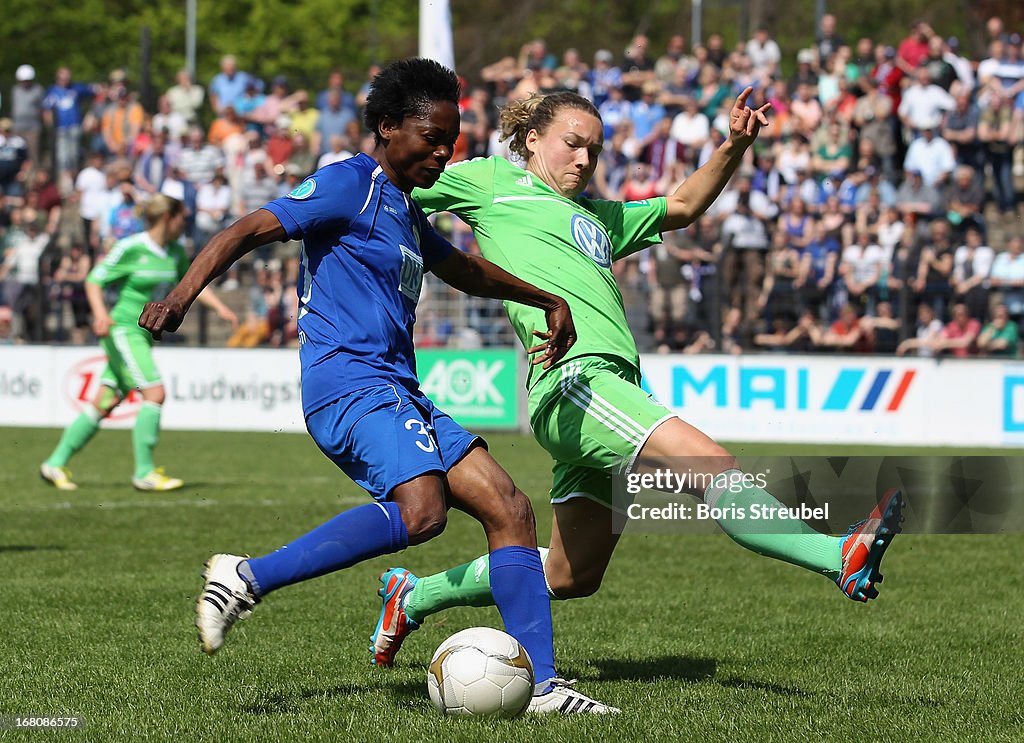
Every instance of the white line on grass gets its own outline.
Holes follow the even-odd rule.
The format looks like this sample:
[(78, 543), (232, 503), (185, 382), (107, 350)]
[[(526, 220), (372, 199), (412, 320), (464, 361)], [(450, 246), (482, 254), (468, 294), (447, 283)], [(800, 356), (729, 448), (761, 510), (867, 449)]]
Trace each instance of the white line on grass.
[[(0, 507), (0, 513), (9, 512), (17, 512), (56, 511), (78, 509), (86, 509), (109, 510), (129, 508), (160, 508), (230, 506), (255, 506), (270, 507), (293, 506), (296, 501), (288, 500), (257, 499), (228, 501), (208, 499), (192, 499), (182, 498), (173, 500), (159, 499), (142, 499), (135, 501), (98, 502), (59, 502), (30, 504)], [(369, 501), (365, 498), (338, 498), (331, 503), (347, 506), (364, 504)]]

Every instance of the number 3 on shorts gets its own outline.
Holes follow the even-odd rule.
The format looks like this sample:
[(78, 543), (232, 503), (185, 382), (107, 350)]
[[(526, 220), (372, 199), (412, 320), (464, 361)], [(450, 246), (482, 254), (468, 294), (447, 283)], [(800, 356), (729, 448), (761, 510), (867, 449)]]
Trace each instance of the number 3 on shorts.
[(430, 432), (421, 420), (411, 418), (405, 421), (404, 426), (406, 430), (413, 430), (414, 427), (418, 427), (417, 435), (423, 436), (426, 440), (426, 444), (416, 440), (415, 444), (418, 448), (427, 453), (431, 453), (436, 449), (435, 444)]

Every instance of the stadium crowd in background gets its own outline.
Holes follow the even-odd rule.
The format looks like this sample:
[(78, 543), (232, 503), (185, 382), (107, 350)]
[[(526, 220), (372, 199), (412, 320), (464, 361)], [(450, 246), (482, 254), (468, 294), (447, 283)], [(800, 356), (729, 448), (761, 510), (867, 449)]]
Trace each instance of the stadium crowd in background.
[[(605, 124), (605, 149), (589, 196), (636, 200), (667, 192), (707, 160), (728, 131), (728, 107), (742, 88), (753, 86), (752, 107), (772, 103), (772, 119), (741, 171), (705, 217), (688, 229), (664, 235), (664, 243), (617, 263), (616, 271), (640, 350), (666, 352), (834, 351), (860, 353), (1017, 356), (1024, 305), (1024, 252), (1016, 186), (1024, 177), (1024, 61), (1021, 36), (993, 17), (986, 25), (987, 49), (974, 55), (921, 20), (914, 22), (903, 39), (845, 39), (827, 14), (813, 42), (787, 59), (765, 28), (730, 50), (717, 33), (692, 50), (682, 35), (672, 36), (663, 52), (637, 34), (621, 56), (602, 48), (589, 59), (573, 48), (558, 55), (540, 39), (478, 71), (479, 84), (463, 86), (462, 132), (452, 161), (510, 153), (498, 137), (497, 114), (504, 102), (567, 89), (593, 100)], [(184, 200), (188, 208), (187, 243), (194, 254), (224, 225), (292, 189), (315, 169), (372, 149), (373, 139), (361, 124), (361, 109), (376, 66), (357, 87), (332, 70), (320, 90), (294, 90), (283, 75), (261, 81), (225, 55), (218, 74), (204, 87), (183, 70), (150, 112), (143, 107), (125, 70), (114, 70), (106, 81), (81, 83), (63, 66), (47, 87), (28, 63), (20, 66), (0, 124), (0, 320), (5, 338), (53, 342), (87, 342), (89, 318), (82, 291), (84, 276), (117, 240), (142, 229), (135, 206), (159, 192)], [(275, 244), (227, 272), (220, 289), (248, 318), (228, 343), (237, 346), (294, 343), (298, 245)], [(421, 301), (417, 345), (489, 345), (514, 341), (500, 307), (489, 301), (453, 298), (439, 282), (427, 281)], [(442, 214), (437, 223), (464, 251), (478, 250), (466, 225)]]

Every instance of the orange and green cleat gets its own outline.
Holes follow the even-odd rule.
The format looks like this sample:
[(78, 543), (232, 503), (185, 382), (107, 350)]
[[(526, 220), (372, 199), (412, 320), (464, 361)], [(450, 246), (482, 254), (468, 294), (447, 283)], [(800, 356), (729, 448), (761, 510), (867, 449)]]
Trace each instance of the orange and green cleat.
[(878, 596), (877, 585), (884, 579), (879, 571), (882, 557), (895, 535), (901, 532), (900, 524), (903, 520), (902, 510), (905, 504), (901, 492), (897, 489), (891, 489), (886, 493), (867, 519), (852, 526), (840, 543), (842, 565), (840, 575), (835, 581), (846, 596), (853, 600), (865, 602)]

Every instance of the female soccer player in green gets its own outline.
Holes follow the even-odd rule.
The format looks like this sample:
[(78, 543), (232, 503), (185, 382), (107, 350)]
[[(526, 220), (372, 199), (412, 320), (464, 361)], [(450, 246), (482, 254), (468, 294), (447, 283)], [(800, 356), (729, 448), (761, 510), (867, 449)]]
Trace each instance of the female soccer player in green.
[[(691, 471), (716, 480), (707, 490), (693, 493), (726, 515), (717, 522), (739, 545), (828, 576), (852, 599), (865, 601), (876, 596), (880, 561), (901, 520), (902, 498), (896, 490), (886, 495), (870, 517), (841, 538), (822, 534), (799, 520), (775, 521), (772, 534), (750, 533), (750, 523), (728, 515), (782, 505), (738, 471), (735, 459), (712, 439), (652, 399), (640, 386), (639, 355), (628, 328), (622, 299), (611, 270), (612, 262), (661, 241), (659, 233), (684, 228), (700, 217), (724, 188), (762, 126), (767, 125), (767, 105), (755, 111), (745, 106), (750, 88), (739, 95), (730, 114), (730, 135), (706, 163), (669, 196), (625, 203), (580, 197), (593, 175), (603, 146), (602, 121), (590, 101), (566, 92), (512, 103), (502, 111), (502, 131), (512, 150), (526, 162), (524, 170), (501, 158), (480, 159), (450, 166), (431, 190), (412, 193), (426, 211), (450, 211), (471, 225), (483, 255), (511, 273), (568, 299), (576, 324), (578, 341), (556, 368), (532, 368), (528, 379), (530, 420), (536, 439), (555, 459), (551, 495), (553, 518), (551, 545), (545, 559), (545, 573), (552, 598), (564, 599), (591, 595), (598, 589), (618, 539), (613, 527), (612, 476), (629, 472), (640, 463), (684, 458)], [(381, 576), (383, 607), (373, 639), (377, 663), (389, 665), (407, 633), (430, 614), (452, 606), (490, 604), (486, 565), (468, 564), (419, 580), (405, 569), (395, 568)], [(526, 347), (535, 329), (543, 328), (543, 314), (529, 308), (506, 304), (508, 317)], [(740, 487), (722, 488), (723, 477)]]
[[(137, 415), (132, 436), (135, 460), (132, 484), (138, 490), (167, 491), (182, 487), (182, 480), (168, 476), (153, 464), (153, 451), (158, 441), (161, 411), (166, 392), (152, 356), (152, 338), (149, 332), (139, 327), (138, 319), (146, 302), (162, 297), (184, 274), (190, 264), (179, 240), (185, 225), (185, 210), (182, 202), (159, 193), (140, 208), (147, 230), (118, 241), (105, 258), (88, 275), (85, 286), (93, 318), (93, 328), (109, 361), (100, 379), (101, 386), (90, 405), (66, 429), (53, 453), (40, 467), (41, 477), (62, 491), (77, 489), (66, 466), (72, 456), (86, 445), (99, 428), (100, 423), (134, 389), (139, 390), (143, 400)], [(225, 320), (237, 326), (237, 317), (208, 289), (199, 299)], [(104, 287), (116, 285), (118, 298), (112, 310), (108, 310), (104, 297)]]

